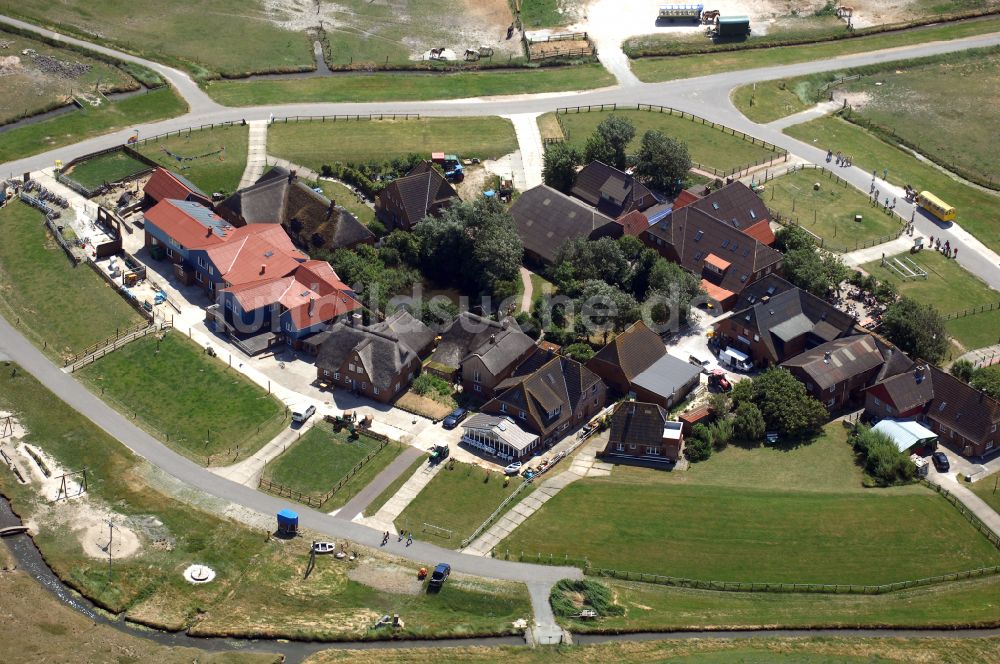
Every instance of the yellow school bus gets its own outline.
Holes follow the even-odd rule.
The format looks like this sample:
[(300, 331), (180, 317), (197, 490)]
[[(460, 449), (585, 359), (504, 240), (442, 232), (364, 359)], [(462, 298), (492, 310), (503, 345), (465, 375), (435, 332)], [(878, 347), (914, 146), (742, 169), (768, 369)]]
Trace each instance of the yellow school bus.
[(943, 201), (928, 191), (921, 191), (917, 197), (917, 202), (919, 206), (942, 221), (948, 222), (953, 221), (956, 217), (956, 209)]

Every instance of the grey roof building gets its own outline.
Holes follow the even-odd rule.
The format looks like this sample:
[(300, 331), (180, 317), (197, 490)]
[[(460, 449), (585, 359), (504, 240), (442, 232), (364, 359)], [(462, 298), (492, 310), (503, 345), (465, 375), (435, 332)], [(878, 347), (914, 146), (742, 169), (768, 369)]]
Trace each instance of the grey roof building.
[(555, 260), (560, 247), (565, 241), (577, 238), (598, 239), (602, 237), (620, 237), (623, 232), (622, 226), (609, 217), (582, 202), (545, 185), (540, 185), (523, 193), (512, 206), (510, 212), (514, 219), (517, 232), (522, 241), (527, 256), (537, 262), (549, 264)]
[(666, 354), (632, 379), (631, 384), (632, 391), (642, 400), (658, 404), (669, 409), (681, 401), (700, 383), (701, 367)]
[(375, 209), (377, 218), (389, 228), (411, 230), (426, 217), (439, 215), (443, 209), (459, 199), (457, 192), (447, 180), (428, 162), (423, 162), (413, 169), (405, 176), (392, 181), (376, 196)]
[(511, 417), (479, 413), (464, 421), (461, 426), (465, 430), (461, 442), (507, 461), (514, 460), (523, 460), (529, 458), (539, 446), (540, 441), (539, 436), (520, 428)]

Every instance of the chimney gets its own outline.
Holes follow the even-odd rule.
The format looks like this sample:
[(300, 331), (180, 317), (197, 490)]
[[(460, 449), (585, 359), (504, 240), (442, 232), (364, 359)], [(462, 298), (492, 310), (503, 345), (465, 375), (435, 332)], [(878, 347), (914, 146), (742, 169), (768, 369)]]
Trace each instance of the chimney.
[(327, 216), (330, 217), (334, 214), (335, 208), (335, 201), (331, 198), (328, 208), (327, 212)]
[(356, 313), (352, 315), (352, 325), (356, 327), (361, 327), (362, 323), (362, 318), (361, 314)]
[(266, 266), (265, 264), (261, 264), (259, 275), (264, 275), (266, 270)]
[(490, 342), (491, 344), (495, 344), (496, 342), (496, 335), (494, 334), (490, 336)]
[(308, 316), (313, 318), (315, 309), (315, 298), (310, 297), (308, 305)]
[(296, 177), (296, 172), (295, 170), (291, 170), (290, 172), (289, 170), (288, 180), (289, 184), (293, 183), (295, 181)]
[(914, 377), (917, 384), (921, 383), (924, 378), (924, 365), (917, 365), (914, 371)]
[(824, 361), (825, 363), (829, 363), (833, 354), (829, 351), (824, 352)]
[(206, 230), (206, 238), (210, 238), (212, 235), (212, 229), (211, 227), (207, 227)]

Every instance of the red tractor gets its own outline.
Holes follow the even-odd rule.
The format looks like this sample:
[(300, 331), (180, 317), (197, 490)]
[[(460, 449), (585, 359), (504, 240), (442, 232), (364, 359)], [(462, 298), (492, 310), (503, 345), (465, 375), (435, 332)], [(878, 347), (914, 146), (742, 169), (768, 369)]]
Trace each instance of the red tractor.
[(713, 388), (721, 392), (726, 393), (731, 392), (733, 388), (724, 371), (720, 369), (716, 369), (709, 375), (708, 382), (709, 388)]

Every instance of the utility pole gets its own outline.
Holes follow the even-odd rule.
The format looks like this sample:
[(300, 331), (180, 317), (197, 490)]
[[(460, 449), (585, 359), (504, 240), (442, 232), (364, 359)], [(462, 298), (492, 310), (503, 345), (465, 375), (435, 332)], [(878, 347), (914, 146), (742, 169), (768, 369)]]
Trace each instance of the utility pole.
[(113, 520), (109, 518), (107, 522), (109, 526), (109, 540), (107, 548), (108, 552), (109, 564), (109, 580), (113, 577), (112, 560), (112, 548), (114, 525)]

